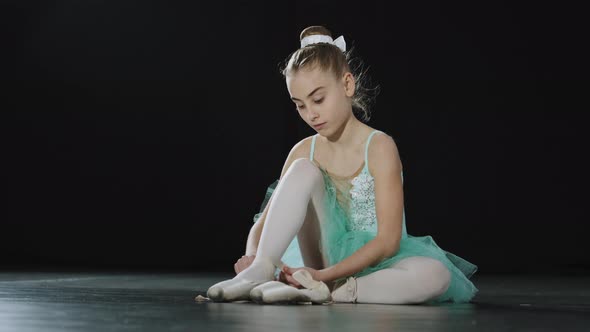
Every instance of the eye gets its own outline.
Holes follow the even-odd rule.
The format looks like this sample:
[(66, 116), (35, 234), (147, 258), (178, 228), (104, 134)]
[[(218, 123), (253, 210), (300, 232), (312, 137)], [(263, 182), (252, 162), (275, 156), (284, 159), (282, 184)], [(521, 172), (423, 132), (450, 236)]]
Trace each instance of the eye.
[(323, 98), (320, 99), (316, 101), (314, 101), (318, 104), (319, 104), (325, 99)]

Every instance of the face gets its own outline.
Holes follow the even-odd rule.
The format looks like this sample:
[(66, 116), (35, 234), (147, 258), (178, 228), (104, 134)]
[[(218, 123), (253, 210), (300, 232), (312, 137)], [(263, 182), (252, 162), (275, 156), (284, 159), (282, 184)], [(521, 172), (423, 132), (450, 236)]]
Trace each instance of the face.
[[(309, 69), (303, 68), (294, 73), (290, 74), (286, 76), (287, 87), (291, 97), (301, 118), (310, 126), (315, 130), (323, 134), (328, 131), (338, 129), (352, 114), (352, 109), (351, 98), (354, 93), (354, 78), (350, 72), (346, 72), (341, 79), (336, 79), (333, 74), (315, 68)], [(316, 125), (324, 123), (321, 127), (316, 127)]]

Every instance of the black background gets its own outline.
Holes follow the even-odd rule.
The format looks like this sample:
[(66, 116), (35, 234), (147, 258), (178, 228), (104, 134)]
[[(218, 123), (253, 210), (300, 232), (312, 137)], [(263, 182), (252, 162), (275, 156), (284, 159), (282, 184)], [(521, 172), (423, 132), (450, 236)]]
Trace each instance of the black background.
[(301, 139), (316, 132), (300, 119), (278, 69), (281, 62), (299, 46), (299, 32), (309, 25), (324, 25), (337, 37), (342, 35), (369, 68), (368, 74), (381, 88), (369, 125), (390, 134), (396, 140), (404, 168), (407, 233), (417, 236), (432, 235), (439, 246), (478, 265), (480, 273), (509, 272), (565, 272), (588, 271), (588, 171), (587, 90), (587, 31), (582, 10), (566, 3), (403, 1), (326, 2), (276, 1), (268, 2), (72, 1), (2, 1), (2, 76), (1, 215), (0, 263), (2, 267), (146, 268), (233, 271), (233, 264), (244, 252), (247, 235), (269, 184), (278, 178), (290, 148)]

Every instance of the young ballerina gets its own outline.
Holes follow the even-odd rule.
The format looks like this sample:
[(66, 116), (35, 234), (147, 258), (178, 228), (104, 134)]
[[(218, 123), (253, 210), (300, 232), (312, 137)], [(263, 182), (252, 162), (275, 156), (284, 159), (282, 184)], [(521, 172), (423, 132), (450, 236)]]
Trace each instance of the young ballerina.
[(222, 302), (250, 300), (260, 303), (308, 302), (319, 303), (343, 302), (351, 303), (412, 304), (438, 302), (469, 302), (478, 290), (469, 279), (477, 271), (477, 266), (439, 247), (430, 236), (413, 237), (406, 232), (403, 190), (403, 171), (396, 144), (391, 136), (374, 129), (357, 119), (355, 111), (360, 111), (366, 120), (369, 100), (362, 73), (352, 74), (351, 51), (347, 52), (343, 36), (333, 40), (329, 30), (321, 26), (312, 26), (303, 30), (300, 37), (301, 47), (290, 55), (282, 72), (286, 79), (287, 87), (301, 118), (318, 132), (296, 144), (289, 153), (279, 179), (269, 186), (260, 211), (254, 217), (254, 224), (249, 235), (246, 254), (234, 265), (237, 274), (233, 279), (222, 281), (210, 287), (206, 295), (214, 301)]

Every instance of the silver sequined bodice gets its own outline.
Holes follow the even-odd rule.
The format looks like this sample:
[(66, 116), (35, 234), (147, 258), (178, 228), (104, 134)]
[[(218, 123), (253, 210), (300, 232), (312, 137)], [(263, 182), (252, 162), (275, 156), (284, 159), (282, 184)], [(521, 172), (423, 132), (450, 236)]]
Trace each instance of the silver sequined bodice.
[[(375, 201), (374, 179), (365, 167), (360, 174), (352, 179), (351, 182), (352, 186), (350, 190), (350, 226), (351, 230), (359, 230), (377, 233), (377, 221)], [(402, 237), (406, 237), (405, 218), (405, 208), (403, 212), (402, 231)], [(401, 173), (403, 183), (403, 172), (402, 175)]]
[(374, 188), (374, 179), (365, 168), (360, 174), (351, 180), (352, 186), (350, 190), (350, 226), (352, 230), (360, 230), (377, 232), (377, 230)]

